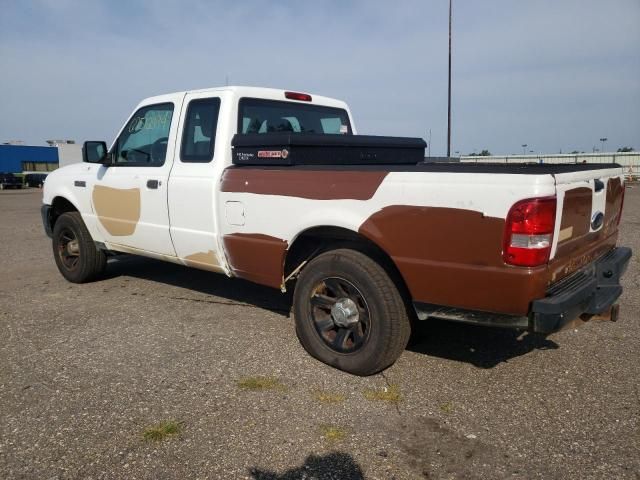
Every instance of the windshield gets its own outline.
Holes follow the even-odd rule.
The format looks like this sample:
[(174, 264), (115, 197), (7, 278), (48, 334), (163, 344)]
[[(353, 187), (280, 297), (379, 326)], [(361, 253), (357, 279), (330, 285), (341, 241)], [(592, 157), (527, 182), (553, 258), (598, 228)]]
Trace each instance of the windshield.
[(351, 126), (347, 112), (343, 109), (310, 104), (247, 98), (242, 98), (239, 103), (239, 120), (238, 131), (242, 133), (261, 134), (290, 132), (290, 133), (341, 134), (352, 134)]

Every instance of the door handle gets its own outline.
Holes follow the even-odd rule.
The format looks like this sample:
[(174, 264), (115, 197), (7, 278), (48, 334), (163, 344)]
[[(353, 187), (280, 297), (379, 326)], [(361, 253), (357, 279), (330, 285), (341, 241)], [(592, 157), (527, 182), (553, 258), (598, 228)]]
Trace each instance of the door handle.
[(157, 189), (159, 185), (159, 181), (157, 180), (152, 180), (150, 179), (149, 181), (148, 179), (146, 184), (148, 189)]

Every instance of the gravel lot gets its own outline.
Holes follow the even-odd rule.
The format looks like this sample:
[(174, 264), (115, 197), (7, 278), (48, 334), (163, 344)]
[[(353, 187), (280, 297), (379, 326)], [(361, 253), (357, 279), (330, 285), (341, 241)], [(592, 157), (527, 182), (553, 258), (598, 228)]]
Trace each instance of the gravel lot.
[[(307, 355), (296, 339), (288, 299), (276, 291), (213, 274), (131, 256), (110, 260), (107, 278), (85, 286), (66, 283), (58, 272), (39, 218), (40, 191), (0, 192), (0, 328), (4, 340), (0, 345), (0, 477), (38, 479), (94, 478), (135, 479), (219, 478), (224, 479), (342, 479), (485, 478), (640, 479), (640, 329), (639, 262), (635, 256), (624, 280), (626, 287), (618, 323), (593, 322), (543, 338), (508, 331), (437, 322), (423, 323), (413, 343), (392, 368), (374, 377), (359, 378), (328, 368)], [(640, 188), (628, 188), (620, 243), (640, 252)], [(179, 432), (162, 440), (144, 440), (145, 430), (164, 421), (178, 421)]]

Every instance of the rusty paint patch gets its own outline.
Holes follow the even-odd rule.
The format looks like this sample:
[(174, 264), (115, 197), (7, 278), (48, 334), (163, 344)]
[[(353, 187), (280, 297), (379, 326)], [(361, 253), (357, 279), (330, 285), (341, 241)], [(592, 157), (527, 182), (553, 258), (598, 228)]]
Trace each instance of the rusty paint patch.
[(568, 227), (563, 229), (559, 231), (558, 240), (558, 242), (562, 242), (569, 239), (573, 236), (573, 228), (574, 227), (570, 226)]
[(192, 267), (211, 271), (218, 272), (223, 271), (219, 264), (216, 256), (214, 250), (210, 250), (206, 252), (201, 252), (195, 253), (184, 258), (185, 264)]
[(92, 195), (93, 203), (98, 219), (107, 232), (113, 236), (129, 236), (133, 234), (140, 219), (141, 203), (140, 191), (138, 188), (124, 189), (120, 189), (98, 185), (93, 188)]
[(260, 234), (235, 233), (223, 236), (223, 242), (230, 266), (236, 276), (253, 282), (280, 289), (283, 280), (284, 258), (288, 245), (286, 241), (275, 237)]
[(277, 195), (319, 200), (331, 200), (342, 199), (365, 200), (371, 199), (388, 173), (383, 171), (309, 170), (264, 169), (244, 168), (227, 168), (223, 174), (221, 188), (222, 192), (239, 192), (269, 195)]

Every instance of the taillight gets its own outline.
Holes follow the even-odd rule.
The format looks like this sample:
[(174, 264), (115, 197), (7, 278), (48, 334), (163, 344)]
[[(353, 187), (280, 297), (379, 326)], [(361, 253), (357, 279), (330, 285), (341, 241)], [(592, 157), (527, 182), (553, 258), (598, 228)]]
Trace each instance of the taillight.
[(313, 100), (312, 99), (311, 95), (303, 93), (294, 92), (286, 91), (284, 96), (288, 99), (292, 99), (294, 100), (311, 102)]
[(511, 207), (506, 219), (503, 252), (503, 258), (506, 264), (532, 267), (547, 263), (549, 259), (555, 226), (556, 210), (556, 196), (523, 200), (518, 202)]

